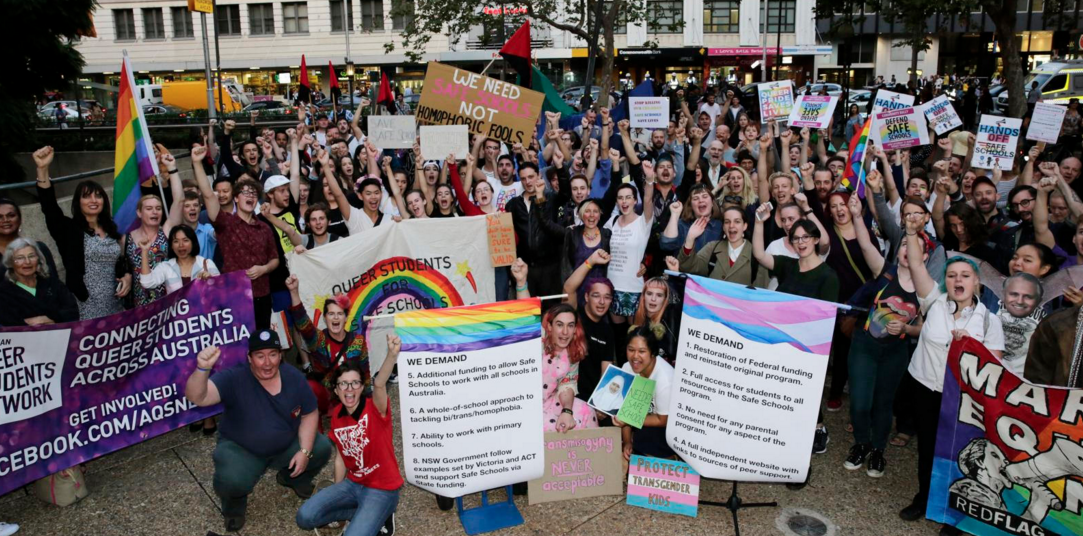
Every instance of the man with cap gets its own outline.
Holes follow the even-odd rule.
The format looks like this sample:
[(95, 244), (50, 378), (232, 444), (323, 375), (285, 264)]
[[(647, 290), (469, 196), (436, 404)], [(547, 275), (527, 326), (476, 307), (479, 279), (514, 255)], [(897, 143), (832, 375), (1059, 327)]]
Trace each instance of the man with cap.
[(213, 487), (220, 500), (226, 531), (235, 532), (244, 527), (248, 496), (269, 467), (278, 470), (276, 480), (281, 485), (293, 489), (298, 497), (306, 500), (314, 491), (313, 479), (329, 460), (332, 448), (328, 438), (317, 434), (318, 419), (317, 402), (303, 375), (291, 365), (282, 364), (279, 338), (274, 331), (260, 330), (250, 336), (247, 362), (210, 374), (221, 354), (220, 349), (213, 345), (203, 349), (197, 356), (197, 367), (186, 382), (185, 397), (200, 408), (222, 403), (224, 408), (219, 427), (219, 438), (213, 455), (214, 467)]
[(318, 144), (322, 147), (327, 147), (327, 134), (330, 122), (327, 114), (321, 112), (316, 115), (316, 120), (315, 137)]

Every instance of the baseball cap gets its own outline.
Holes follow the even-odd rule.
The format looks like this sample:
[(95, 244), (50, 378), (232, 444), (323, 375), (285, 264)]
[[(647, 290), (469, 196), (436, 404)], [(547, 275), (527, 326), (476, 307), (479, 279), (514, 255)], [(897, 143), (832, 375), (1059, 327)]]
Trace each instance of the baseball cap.
[(265, 179), (263, 187), (264, 192), (269, 192), (275, 188), (289, 184), (290, 180), (286, 177), (282, 175), (273, 175)]
[(264, 349), (281, 349), (279, 338), (276, 332), (271, 330), (260, 330), (250, 335), (249, 342), (249, 353)]

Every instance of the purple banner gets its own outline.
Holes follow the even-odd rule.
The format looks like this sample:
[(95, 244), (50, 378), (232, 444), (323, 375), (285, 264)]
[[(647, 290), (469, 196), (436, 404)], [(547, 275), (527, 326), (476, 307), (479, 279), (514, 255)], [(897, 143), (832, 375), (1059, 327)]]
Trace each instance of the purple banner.
[(215, 369), (227, 368), (246, 360), (247, 339), (254, 326), (251, 283), (242, 271), (197, 282), (150, 305), (99, 319), (35, 328), (0, 329), (0, 495), (48, 475), (220, 413), (220, 406), (198, 408), (184, 398), (185, 382), (196, 366), (196, 354), (205, 346), (215, 344), (223, 350)]

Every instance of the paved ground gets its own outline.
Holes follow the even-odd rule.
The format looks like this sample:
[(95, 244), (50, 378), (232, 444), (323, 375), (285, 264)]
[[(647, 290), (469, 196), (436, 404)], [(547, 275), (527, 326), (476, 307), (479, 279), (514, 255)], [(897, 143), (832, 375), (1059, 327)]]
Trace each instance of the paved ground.
[[(214, 439), (181, 429), (88, 463), (88, 483), (92, 494), (78, 504), (59, 511), (18, 490), (0, 498), (0, 520), (22, 524), (20, 535), (107, 535), (204, 536), (209, 531), (224, 532), (218, 501), (211, 486)], [(746, 502), (777, 500), (779, 507), (742, 510), (740, 519), (743, 536), (787, 534), (776, 527), (776, 519), (786, 510), (814, 511), (832, 522), (834, 535), (936, 535), (939, 526), (928, 521), (909, 523), (900, 520), (896, 512), (907, 504), (915, 491), (916, 444), (903, 448), (889, 447), (887, 475), (880, 479), (868, 478), (863, 471), (850, 472), (841, 467), (851, 441), (845, 430), (848, 417), (845, 411), (826, 415), (832, 438), (827, 454), (813, 456), (813, 480), (805, 490), (791, 491), (782, 485), (741, 485), (741, 495)], [(528, 506), (524, 496), (516, 499), (526, 524), (500, 532), (508, 536), (563, 534), (586, 535), (640, 534), (725, 535), (734, 534), (730, 511), (715, 507), (701, 507), (698, 519), (667, 515), (625, 505), (622, 497), (613, 496)], [(276, 485), (273, 472), (268, 472), (249, 500), (248, 522), (241, 535), (309, 535), (297, 528), (293, 520), (301, 501), (289, 490)], [(407, 485), (398, 508), (399, 535), (464, 535), (455, 512), (440, 512), (431, 494)], [(723, 501), (729, 496), (730, 483), (708, 482), (701, 487), (701, 499)], [(329, 482), (332, 473), (329, 465), (320, 478)], [(401, 459), (401, 442), (396, 424), (396, 445)], [(339, 531), (324, 530), (322, 535), (337, 535)], [(392, 395), (397, 408), (397, 393), (393, 388)]]

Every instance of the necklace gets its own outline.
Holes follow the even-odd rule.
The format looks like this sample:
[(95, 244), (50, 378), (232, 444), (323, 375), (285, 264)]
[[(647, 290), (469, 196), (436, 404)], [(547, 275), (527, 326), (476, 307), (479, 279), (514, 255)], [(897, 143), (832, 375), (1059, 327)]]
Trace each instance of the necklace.
[(583, 238), (586, 240), (592, 240), (597, 239), (600, 235), (600, 231), (596, 229), (594, 233), (590, 233), (587, 229), (584, 229), (583, 234)]

